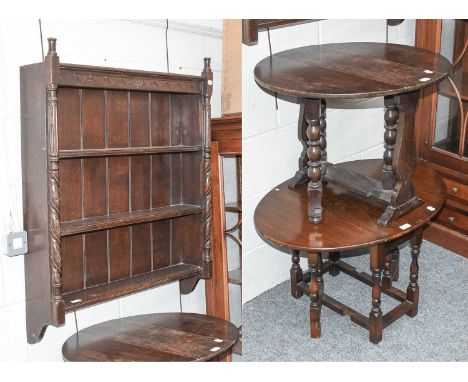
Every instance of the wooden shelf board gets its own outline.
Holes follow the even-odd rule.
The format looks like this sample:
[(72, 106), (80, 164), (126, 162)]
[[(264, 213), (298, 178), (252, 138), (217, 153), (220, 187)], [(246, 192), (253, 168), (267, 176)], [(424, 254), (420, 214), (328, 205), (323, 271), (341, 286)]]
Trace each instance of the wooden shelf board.
[(106, 216), (92, 217), (70, 221), (61, 222), (61, 236), (66, 236), (101, 230), (149, 222), (188, 215), (196, 214), (201, 212), (201, 206), (182, 204), (122, 213), (114, 214)]
[(79, 158), (96, 157), (119, 156), (142, 155), (148, 154), (169, 153), (177, 153), (201, 151), (201, 146), (184, 146), (165, 146), (143, 147), (114, 148), (98, 149), (59, 150), (59, 158), (62, 159)]
[(228, 272), (228, 279), (229, 283), (237, 285), (242, 285), (242, 270), (243, 269), (239, 268)]
[(231, 202), (229, 203), (225, 203), (225, 211), (230, 212), (242, 212), (242, 208), (240, 204), (241, 203), (235, 202)]
[(198, 266), (186, 264), (177, 264), (166, 268), (155, 270), (151, 272), (122, 279), (81, 290), (63, 294), (62, 297), (65, 303), (65, 310), (70, 311), (99, 303), (144, 290), (148, 289), (174, 281), (202, 274), (202, 268)]

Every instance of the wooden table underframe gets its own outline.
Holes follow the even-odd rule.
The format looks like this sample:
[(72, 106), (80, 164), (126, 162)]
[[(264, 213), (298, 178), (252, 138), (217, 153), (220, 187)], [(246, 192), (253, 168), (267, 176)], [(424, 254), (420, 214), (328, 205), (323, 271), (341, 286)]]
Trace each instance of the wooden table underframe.
[[(322, 252), (308, 252), (308, 259), (309, 269), (304, 272), (299, 265), (300, 255), (298, 250), (292, 250), (291, 285), (291, 293), (294, 298), (300, 298), (304, 294), (310, 297), (310, 325), (312, 338), (319, 338), (321, 334), (320, 318), (322, 304), (343, 316), (347, 315), (355, 323), (369, 331), (369, 338), (371, 342), (377, 344), (382, 340), (382, 330), (407, 313), (408, 317), (416, 317), (418, 310), (419, 295), (418, 276), (419, 269), (418, 260), (422, 238), (422, 228), (419, 229), (387, 244), (381, 244), (370, 247), (370, 267), (372, 274), (357, 271), (354, 267), (340, 260), (340, 252), (330, 252), (328, 260), (323, 263)], [(337, 276), (342, 272), (363, 283), (372, 287), (372, 308), (368, 317), (324, 293), (323, 275), (328, 273), (332, 276)], [(392, 281), (399, 278), (399, 267), (398, 263), (399, 253), (398, 245), (410, 240), (412, 260), (410, 268), (410, 281), (406, 293), (392, 286)], [(400, 302), (397, 306), (384, 315), (380, 307), (382, 293)]]

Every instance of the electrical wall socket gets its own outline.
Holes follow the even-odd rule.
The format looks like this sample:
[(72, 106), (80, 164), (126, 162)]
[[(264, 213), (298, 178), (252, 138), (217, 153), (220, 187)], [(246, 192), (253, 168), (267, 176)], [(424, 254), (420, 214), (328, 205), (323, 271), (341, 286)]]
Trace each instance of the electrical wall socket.
[(28, 253), (28, 249), (27, 232), (25, 231), (19, 231), (15, 232), (9, 232), (7, 235), (7, 251), (6, 256), (13, 256), (24, 255)]

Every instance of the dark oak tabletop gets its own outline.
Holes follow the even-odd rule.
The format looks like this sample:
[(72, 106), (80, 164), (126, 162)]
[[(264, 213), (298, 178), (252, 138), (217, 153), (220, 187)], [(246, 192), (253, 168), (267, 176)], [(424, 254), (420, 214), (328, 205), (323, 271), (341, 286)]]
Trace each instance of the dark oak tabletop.
[(306, 98), (364, 98), (400, 94), (413, 91), (437, 83), (443, 79), (450, 73), (451, 67), (449, 61), (442, 56), (429, 51), (404, 45), (380, 43), (358, 42), (307, 46), (280, 52), (264, 59), (257, 64), (254, 71), (256, 81), (262, 87), (271, 91), (292, 96)]
[[(268, 193), (257, 206), (254, 217), (255, 225), (258, 233), (267, 242), (284, 248), (318, 252), (350, 249), (364, 247), (392, 240), (404, 235), (426, 223), (436, 215), (443, 205), (446, 194), (446, 188), (441, 177), (434, 171), (422, 164), (417, 164), (413, 178), (416, 194), (424, 201), (422, 205), (395, 220), (387, 227), (378, 226), (377, 222), (386, 207), (373, 199), (366, 199), (350, 192), (335, 184), (325, 184), (323, 190), (323, 215), (321, 224), (311, 224), (308, 219), (306, 185), (299, 186), (292, 190), (288, 189), (288, 182), (284, 182)], [(335, 165), (356, 171), (364, 175), (381, 180), (382, 160), (361, 160)], [(406, 224), (411, 224), (406, 230), (399, 227)]]
[(112, 320), (94, 325), (80, 331), (67, 339), (62, 348), (63, 360), (80, 362), (89, 361), (205, 361), (213, 359), (227, 351), (235, 344), (239, 337), (238, 330), (232, 323), (206, 315), (187, 313), (159, 313), (153, 314), (141, 315)]

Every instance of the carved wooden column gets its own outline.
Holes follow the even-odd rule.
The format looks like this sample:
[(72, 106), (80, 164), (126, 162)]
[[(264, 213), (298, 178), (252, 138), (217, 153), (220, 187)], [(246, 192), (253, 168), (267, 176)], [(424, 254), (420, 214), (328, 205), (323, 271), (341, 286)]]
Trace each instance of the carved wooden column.
[[(44, 60), (46, 69), (47, 93), (47, 128), (48, 194), (49, 253), (50, 277), (52, 301), (52, 324), (56, 326), (63, 325), (65, 320), (65, 309), (64, 302), (62, 298), (62, 268), (61, 245), (60, 214), (59, 191), (59, 168), (58, 145), (57, 122), (57, 98), (58, 82), (59, 60), (56, 50), (56, 38), (48, 38), (48, 52)], [(43, 335), (38, 335), (38, 339)]]
[(381, 266), (384, 254), (384, 245), (376, 245), (371, 247), (370, 258), (370, 269), (372, 273), (373, 286), (372, 289), (372, 308), (369, 317), (369, 338), (371, 342), (376, 343), (380, 342), (382, 340), (383, 318), (381, 308), (381, 275), (382, 271)]
[(319, 270), (320, 254), (316, 252), (310, 252), (308, 256), (309, 269), (311, 277), (310, 286), (310, 318), (311, 338), (319, 338), (321, 333), (320, 317), (321, 311), (320, 284), (321, 275), (319, 277)]
[(321, 159), (322, 154), (320, 144), (320, 121), (322, 108), (320, 99), (305, 99), (304, 109), (304, 113), (308, 126), (306, 132), (308, 139), (307, 143), (308, 147), (307, 152), (308, 160), (308, 169), (307, 173), (309, 178), (309, 182), (307, 187), (308, 199), (308, 211), (309, 221), (314, 224), (320, 223), (322, 219), (322, 182)]
[(211, 242), (211, 205), (212, 201), (211, 196), (211, 130), (210, 126), (211, 116), (211, 96), (213, 88), (213, 74), (210, 66), (211, 58), (204, 58), (204, 68), (202, 72), (202, 77), (204, 78), (203, 87), (203, 116), (204, 120), (203, 133), (203, 235), (204, 239), (203, 252), (203, 271), (202, 278), (210, 278), (212, 273)]
[(291, 281), (291, 293), (294, 298), (300, 298), (303, 294), (303, 290), (296, 285), (303, 280), (303, 272), (299, 264), (300, 260), (299, 251), (297, 250), (292, 250), (292, 266), (290, 271)]
[(385, 190), (393, 190), (395, 183), (395, 176), (393, 170), (393, 162), (394, 152), (397, 134), (397, 127), (399, 114), (397, 106), (395, 103), (395, 96), (388, 96), (384, 98), (384, 104), (386, 109), (384, 117), (385, 123), (384, 145), (385, 149), (383, 157), (383, 162), (382, 189)]
[[(386, 227), (391, 221), (420, 205), (423, 202), (416, 197), (412, 181), (412, 177), (416, 163), (415, 117), (416, 109), (419, 97), (419, 91), (414, 92), (402, 94), (391, 99), (387, 96), (385, 103), (387, 110), (385, 117), (387, 123), (385, 137), (385, 144), (386, 150), (384, 156), (383, 178), (382, 185), (383, 190), (389, 190), (392, 183), (394, 184), (389, 203), (384, 212), (379, 219), (378, 224)], [(396, 125), (396, 138), (393, 131)], [(394, 177), (394, 181), (390, 172), (393, 171)], [(395, 145), (391, 144), (395, 139)], [(391, 167), (389, 162), (391, 158)]]
[(411, 246), (411, 250), (412, 260), (410, 267), (410, 282), (407, 289), (407, 295), (406, 299), (413, 303), (413, 307), (407, 314), (408, 316), (413, 317), (417, 316), (418, 310), (419, 295), (418, 276), (419, 269), (418, 260), (422, 239), (422, 229), (418, 229), (415, 236), (410, 241)]
[(326, 120), (326, 102), (323, 98), (321, 101), (320, 118), (320, 142), (321, 156), (320, 158), (322, 174), (322, 181), (323, 183), (323, 178), (326, 173), (327, 158), (327, 154), (326, 147), (327, 149), (326, 132), (327, 125)]

